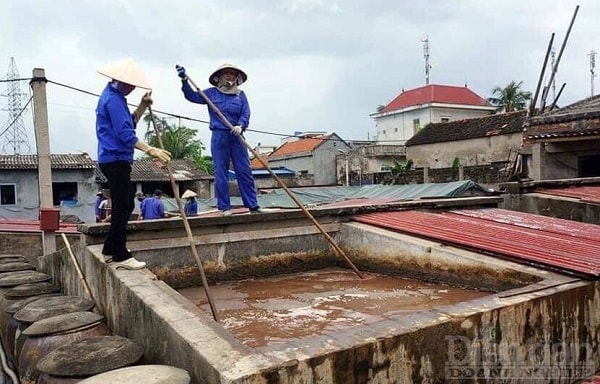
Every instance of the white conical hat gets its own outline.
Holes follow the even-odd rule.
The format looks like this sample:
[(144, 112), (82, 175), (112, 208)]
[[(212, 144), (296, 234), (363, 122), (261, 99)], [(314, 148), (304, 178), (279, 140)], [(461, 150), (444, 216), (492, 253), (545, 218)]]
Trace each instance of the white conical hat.
[(220, 72), (225, 69), (232, 69), (239, 72), (239, 75), (237, 81), (237, 85), (240, 85), (247, 81), (247, 75), (244, 71), (232, 64), (226, 63), (218, 67), (209, 77), (209, 83), (217, 87), (219, 79)]
[(151, 85), (139, 67), (132, 58), (127, 58), (125, 59), (101, 69), (97, 72), (112, 79), (138, 87), (151, 90)]
[(184, 198), (194, 197), (198, 195), (194, 192), (188, 189), (183, 193), (181, 197)]

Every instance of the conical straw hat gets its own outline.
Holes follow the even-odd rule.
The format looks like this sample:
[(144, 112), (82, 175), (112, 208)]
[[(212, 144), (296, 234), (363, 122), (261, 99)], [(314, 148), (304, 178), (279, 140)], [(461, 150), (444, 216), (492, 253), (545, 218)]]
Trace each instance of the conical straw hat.
[(151, 90), (151, 85), (139, 67), (132, 58), (127, 58), (125, 59), (101, 69), (97, 72), (112, 79), (138, 87)]
[(198, 195), (194, 192), (188, 189), (183, 193), (181, 197), (184, 198), (194, 197)]
[(244, 71), (232, 64), (226, 63), (218, 67), (209, 77), (209, 83), (217, 87), (219, 79), (220, 72), (225, 69), (232, 69), (239, 72), (239, 75), (237, 81), (237, 85), (240, 85), (247, 81), (247, 75)]

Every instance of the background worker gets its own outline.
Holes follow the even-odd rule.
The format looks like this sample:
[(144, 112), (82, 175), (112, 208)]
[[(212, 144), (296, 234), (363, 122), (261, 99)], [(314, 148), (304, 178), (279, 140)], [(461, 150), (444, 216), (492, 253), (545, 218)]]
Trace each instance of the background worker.
[(96, 222), (97, 223), (101, 222), (102, 218), (101, 217), (101, 213), (100, 206), (102, 202), (103, 201), (107, 199), (104, 195), (103, 191), (102, 190), (96, 193), (97, 198), (95, 202), (95, 206), (94, 206)]
[(140, 214), (137, 220), (147, 220), (165, 218), (170, 216), (165, 212), (164, 205), (161, 199), (162, 195), (162, 191), (157, 189), (151, 198), (145, 198), (142, 202), (140, 208)]
[(107, 256), (111, 256), (116, 268), (133, 269), (140, 269), (145, 267), (145, 263), (136, 260), (126, 246), (126, 226), (134, 206), (134, 189), (130, 178), (134, 152), (134, 147), (165, 163), (170, 160), (170, 153), (161, 149), (150, 146), (136, 137), (135, 126), (141, 119), (143, 114), (153, 102), (150, 91), (144, 95), (132, 115), (128, 109), (126, 97), (138, 86), (147, 90), (151, 89), (148, 81), (133, 59), (128, 58), (97, 71), (110, 79), (99, 98), (96, 110), (96, 134), (98, 142), (98, 162), (100, 170), (106, 177), (111, 190), (112, 210), (110, 226), (104, 242), (102, 253)]
[(197, 194), (194, 192), (188, 189), (183, 193), (181, 197), (184, 199), (187, 199), (184, 206), (184, 212), (186, 216), (186, 217), (197, 216), (198, 214), (198, 204), (196, 198)]
[[(249, 104), (245, 93), (237, 87), (242, 84), (248, 79), (245, 72), (231, 64), (223, 64), (209, 76), (209, 83), (215, 86), (204, 90), (205, 95), (214, 103), (233, 126), (233, 131), (218, 116), (212, 109), (208, 108), (210, 120), (209, 127), (211, 131), (211, 151), (214, 170), (217, 207), (226, 216), (232, 215), (231, 208), (228, 173), (230, 161), (233, 165), (240, 193), (244, 206), (250, 209), (252, 213), (263, 212), (258, 205), (256, 189), (250, 165), (249, 155), (243, 141), (243, 133), (249, 124), (250, 112)], [(182, 66), (176, 66), (178, 75), (182, 80), (182, 90), (186, 99), (191, 102), (201, 104), (207, 104), (203, 97), (192, 89), (187, 79), (186, 71)]]
[(100, 213), (99, 217), (100, 221), (99, 222), (105, 223), (110, 222), (111, 218), (112, 204), (110, 193), (110, 190), (105, 189), (104, 191), (103, 189), (103, 194), (106, 198), (100, 203), (99, 208)]

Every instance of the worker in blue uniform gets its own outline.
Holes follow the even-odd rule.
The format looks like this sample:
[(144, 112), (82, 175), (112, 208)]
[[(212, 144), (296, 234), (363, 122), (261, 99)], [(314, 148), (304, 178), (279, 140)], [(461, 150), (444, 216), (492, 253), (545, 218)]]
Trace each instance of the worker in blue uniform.
[(96, 110), (96, 134), (98, 142), (98, 162), (100, 170), (106, 177), (111, 191), (112, 207), (110, 226), (104, 242), (102, 253), (106, 256), (111, 256), (116, 268), (131, 269), (140, 269), (145, 267), (145, 263), (134, 259), (126, 244), (126, 226), (134, 206), (133, 200), (135, 191), (130, 178), (135, 148), (143, 151), (152, 157), (166, 163), (170, 161), (170, 152), (151, 146), (136, 137), (135, 127), (148, 107), (152, 104), (151, 92), (144, 93), (140, 103), (133, 113), (129, 111), (126, 98), (136, 87), (151, 89), (148, 81), (133, 59), (128, 58), (97, 71), (110, 79), (99, 98)]
[(138, 216), (138, 220), (148, 220), (166, 218), (169, 216), (165, 211), (164, 205), (161, 199), (162, 195), (162, 191), (158, 189), (154, 191), (152, 198), (147, 198), (143, 200), (140, 206), (140, 215)]
[[(204, 93), (220, 111), (233, 127), (232, 131), (218, 116), (212, 109), (208, 108), (210, 120), (209, 127), (211, 131), (211, 152), (214, 170), (217, 207), (226, 217), (232, 214), (231, 208), (228, 173), (230, 161), (233, 165), (240, 193), (243, 203), (252, 213), (264, 212), (258, 205), (256, 189), (250, 165), (249, 155), (244, 143), (243, 133), (249, 125), (250, 113), (249, 105), (245, 92), (237, 88), (247, 80), (247, 76), (245, 72), (231, 64), (223, 64), (209, 76), (209, 82), (213, 87), (206, 89)], [(191, 102), (201, 104), (208, 104), (199, 92), (194, 91), (188, 81), (187, 75), (184, 67), (177, 66), (178, 75), (182, 81), (182, 90), (186, 99)]]

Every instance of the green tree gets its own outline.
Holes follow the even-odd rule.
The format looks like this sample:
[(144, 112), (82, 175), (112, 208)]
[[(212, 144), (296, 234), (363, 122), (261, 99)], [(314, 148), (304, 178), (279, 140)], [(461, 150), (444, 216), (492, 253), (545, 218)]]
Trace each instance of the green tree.
[[(173, 159), (192, 159), (200, 169), (212, 175), (214, 173), (212, 163), (211, 157), (203, 155), (203, 151), (205, 151), (205, 147), (201, 141), (196, 138), (197, 130), (181, 125), (171, 125), (163, 118), (157, 118), (155, 115), (155, 122), (160, 133), (162, 142), (164, 149), (170, 152)], [(144, 121), (147, 125), (147, 129), (145, 135), (145, 139), (148, 144), (152, 146), (159, 147), (159, 142), (154, 129), (150, 116), (148, 114), (144, 117)]]
[(490, 103), (498, 108), (498, 111), (502, 111), (509, 112), (523, 110), (527, 108), (527, 104), (532, 96), (531, 92), (525, 91), (521, 89), (523, 81), (518, 82), (512, 81), (504, 88), (497, 86), (492, 89), (492, 97), (487, 99)]

